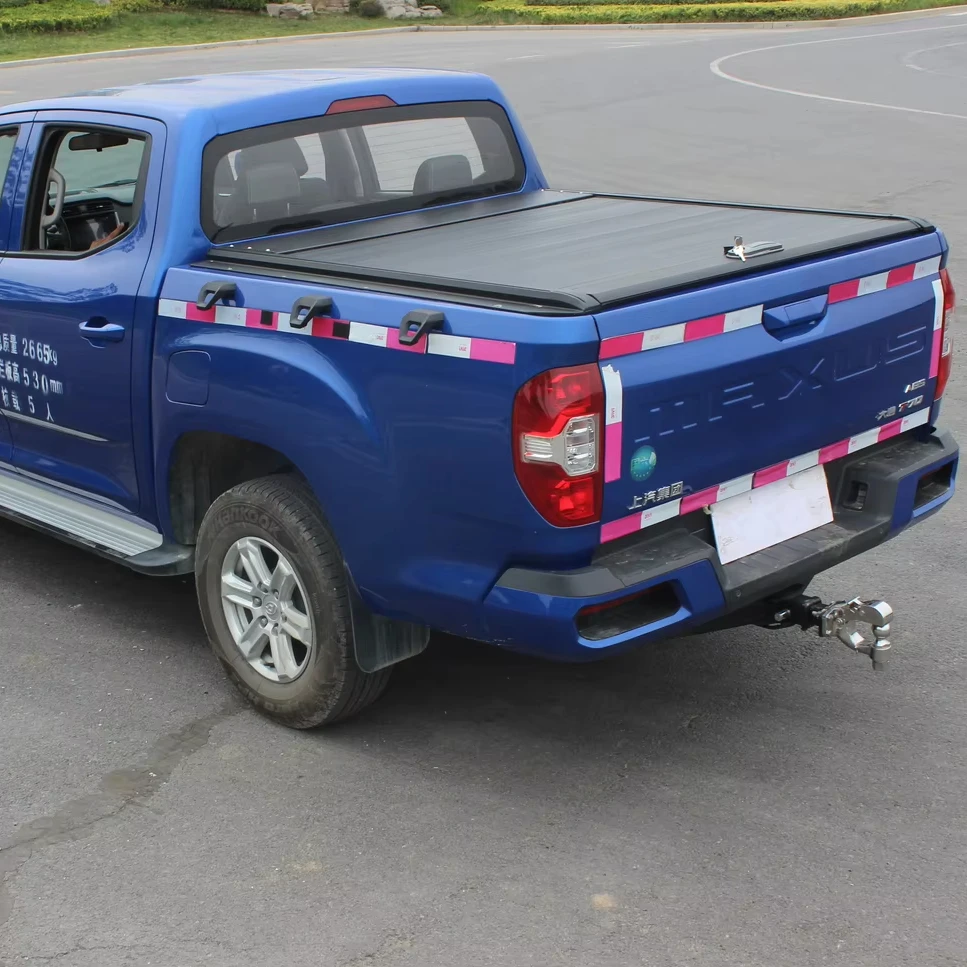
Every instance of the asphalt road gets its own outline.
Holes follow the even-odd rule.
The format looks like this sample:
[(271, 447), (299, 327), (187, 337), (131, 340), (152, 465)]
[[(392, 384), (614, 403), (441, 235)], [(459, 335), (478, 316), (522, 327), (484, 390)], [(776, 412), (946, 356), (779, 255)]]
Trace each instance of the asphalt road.
[[(919, 529), (816, 582), (822, 595), (882, 595), (898, 609), (894, 665), (874, 679), (866, 660), (797, 632), (738, 631), (664, 644), (604, 664), (563, 668), (444, 638), (399, 671), (386, 698), (365, 718), (326, 733), (291, 733), (262, 720), (237, 701), (207, 650), (188, 583), (147, 581), (9, 524), (0, 528), (0, 965), (195, 967), (373, 967), (699, 965), (934, 967), (967, 963), (967, 595), (967, 503), (961, 500)], [(824, 29), (439, 33), (339, 39), (1, 70), (3, 100), (194, 72), (307, 65), (402, 65), (479, 69), (496, 76), (517, 105), (554, 185), (896, 210), (934, 217), (955, 249), (951, 267), (967, 293), (967, 17), (946, 13), (927, 18)], [(967, 441), (965, 339), (960, 341), (945, 423)]]

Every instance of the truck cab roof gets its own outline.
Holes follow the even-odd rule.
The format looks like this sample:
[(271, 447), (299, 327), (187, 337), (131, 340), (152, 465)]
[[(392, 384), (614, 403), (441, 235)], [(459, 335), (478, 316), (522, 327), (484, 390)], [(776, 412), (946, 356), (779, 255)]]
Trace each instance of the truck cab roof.
[(3, 113), (42, 111), (76, 111), (111, 112), (156, 119), (166, 124), (183, 125), (192, 119), (213, 122), (219, 134), (269, 123), (323, 114), (335, 100), (388, 94), (398, 105), (437, 101), (490, 100), (505, 105), (504, 97), (491, 79), (482, 75), (457, 71), (362, 68), (333, 70), (305, 69), (242, 72), (180, 77), (85, 92), (7, 106)]

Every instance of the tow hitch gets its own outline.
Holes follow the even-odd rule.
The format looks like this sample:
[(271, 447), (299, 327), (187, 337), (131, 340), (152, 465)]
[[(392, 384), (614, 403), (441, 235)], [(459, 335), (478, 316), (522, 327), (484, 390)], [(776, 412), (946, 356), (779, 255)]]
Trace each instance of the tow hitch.
[[(779, 602), (769, 627), (780, 628), (798, 625), (805, 631), (815, 627), (822, 638), (837, 638), (850, 649), (870, 657), (874, 671), (882, 671), (890, 656), (891, 644), (889, 638), (894, 610), (885, 601), (865, 601), (858, 598), (826, 605), (818, 598), (801, 595), (793, 600), (787, 599)], [(858, 625), (869, 625), (872, 641), (858, 629)]]

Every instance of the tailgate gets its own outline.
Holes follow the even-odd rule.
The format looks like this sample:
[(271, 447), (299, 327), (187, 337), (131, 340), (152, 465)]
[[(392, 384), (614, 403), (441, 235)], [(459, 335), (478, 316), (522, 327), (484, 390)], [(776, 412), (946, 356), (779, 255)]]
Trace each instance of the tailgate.
[(608, 541), (870, 445), (928, 422), (937, 369), (931, 363), (942, 303), (939, 275), (943, 245), (936, 233), (810, 262), (598, 314), (602, 376), (606, 391), (605, 470), (602, 541)]

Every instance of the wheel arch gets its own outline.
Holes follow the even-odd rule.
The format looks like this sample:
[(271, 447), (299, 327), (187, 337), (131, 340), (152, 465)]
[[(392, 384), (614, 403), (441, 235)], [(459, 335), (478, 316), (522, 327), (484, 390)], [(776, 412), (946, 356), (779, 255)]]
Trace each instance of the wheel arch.
[(168, 517), (167, 524), (175, 541), (182, 544), (194, 544), (205, 513), (220, 495), (243, 482), (276, 473), (294, 473), (310, 486), (308, 479), (299, 466), (289, 455), (261, 442), (224, 432), (204, 430), (187, 430), (172, 443), (165, 470), (161, 474), (165, 497), (162, 503)]

